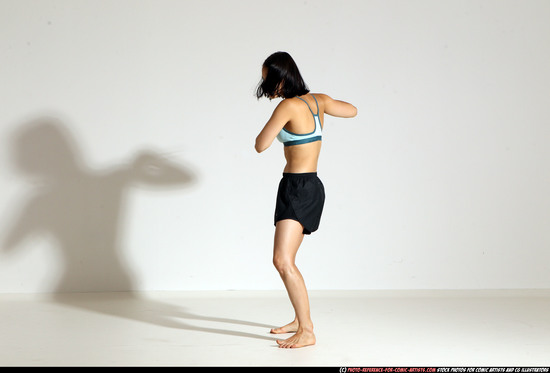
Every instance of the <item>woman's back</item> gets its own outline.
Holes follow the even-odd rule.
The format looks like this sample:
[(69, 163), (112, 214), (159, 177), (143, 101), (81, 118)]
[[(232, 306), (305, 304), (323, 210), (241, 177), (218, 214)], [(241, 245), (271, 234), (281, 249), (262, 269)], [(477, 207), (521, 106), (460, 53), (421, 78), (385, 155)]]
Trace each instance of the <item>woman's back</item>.
[(357, 111), (353, 105), (342, 101), (335, 100), (324, 94), (307, 94), (302, 96), (286, 99), (280, 104), (282, 110), (286, 111), (289, 119), (276, 137), (285, 144), (284, 152), (287, 163), (283, 172), (297, 173), (310, 172), (316, 172), (321, 147), (322, 137), (322, 130), (324, 126), (324, 113), (339, 117), (352, 117), (356, 115)]
[[(322, 141), (321, 136), (324, 119), (323, 105), (317, 97), (311, 94), (307, 94), (303, 96), (287, 99), (290, 103), (289, 108), (292, 112), (290, 119), (283, 128), (281, 134), (285, 132), (295, 134), (295, 141), (299, 142), (301, 137), (308, 137), (316, 140), (294, 145), (285, 145), (284, 152), (287, 163), (283, 172), (295, 173), (316, 172)], [(313, 135), (317, 136), (309, 137)]]

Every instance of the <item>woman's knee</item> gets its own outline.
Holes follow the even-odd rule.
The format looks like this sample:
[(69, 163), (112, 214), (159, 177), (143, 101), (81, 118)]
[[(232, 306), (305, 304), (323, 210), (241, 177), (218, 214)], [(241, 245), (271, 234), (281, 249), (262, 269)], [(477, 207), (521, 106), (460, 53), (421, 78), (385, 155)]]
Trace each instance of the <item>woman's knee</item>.
[(273, 259), (273, 263), (275, 267), (280, 274), (284, 274), (290, 272), (294, 270), (295, 266), (294, 260), (290, 258), (283, 256), (278, 255), (274, 255)]

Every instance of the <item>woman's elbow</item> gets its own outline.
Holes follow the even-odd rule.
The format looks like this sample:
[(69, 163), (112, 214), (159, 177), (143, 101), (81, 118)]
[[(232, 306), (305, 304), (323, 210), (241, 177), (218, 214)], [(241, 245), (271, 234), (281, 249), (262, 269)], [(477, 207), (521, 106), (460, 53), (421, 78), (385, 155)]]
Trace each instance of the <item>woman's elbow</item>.
[(358, 112), (356, 107), (352, 105), (351, 104), (350, 116), (348, 117), (352, 118), (356, 116), (357, 116), (357, 112)]
[(260, 142), (256, 141), (255, 145), (255, 149), (257, 153), (260, 153), (264, 151), (268, 147), (263, 146)]

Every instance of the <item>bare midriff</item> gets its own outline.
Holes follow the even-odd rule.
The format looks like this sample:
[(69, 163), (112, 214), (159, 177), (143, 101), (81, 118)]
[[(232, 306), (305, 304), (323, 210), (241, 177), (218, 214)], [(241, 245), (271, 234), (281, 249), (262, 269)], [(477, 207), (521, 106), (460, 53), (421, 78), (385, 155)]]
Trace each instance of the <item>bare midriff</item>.
[(284, 153), (287, 164), (284, 169), (284, 173), (300, 173), (317, 172), (317, 167), (322, 141), (317, 141), (299, 145), (287, 146), (284, 147)]

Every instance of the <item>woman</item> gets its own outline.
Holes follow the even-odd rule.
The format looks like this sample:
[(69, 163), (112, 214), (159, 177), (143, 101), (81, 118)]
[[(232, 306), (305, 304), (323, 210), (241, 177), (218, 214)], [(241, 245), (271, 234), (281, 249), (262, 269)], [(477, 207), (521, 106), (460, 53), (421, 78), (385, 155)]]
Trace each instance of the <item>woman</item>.
[(296, 333), (286, 340), (276, 340), (281, 348), (296, 348), (315, 344), (315, 338), (305, 283), (295, 263), (296, 255), (304, 236), (312, 233), (318, 228), (325, 198), (323, 185), (317, 176), (317, 166), (321, 145), (324, 114), (340, 117), (354, 117), (358, 110), (351, 104), (333, 99), (325, 94), (310, 94), (308, 89), (292, 57), (287, 52), (277, 52), (267, 58), (262, 67), (262, 79), (256, 93), (257, 97), (282, 98), (269, 120), (256, 139), (255, 148), (258, 153), (262, 152), (270, 146), (276, 137), (284, 144), (284, 152), (286, 163), (278, 191), (275, 215), (275, 230), (273, 262), (283, 281), (295, 311), (295, 318), (290, 324), (270, 330), (273, 334)]

